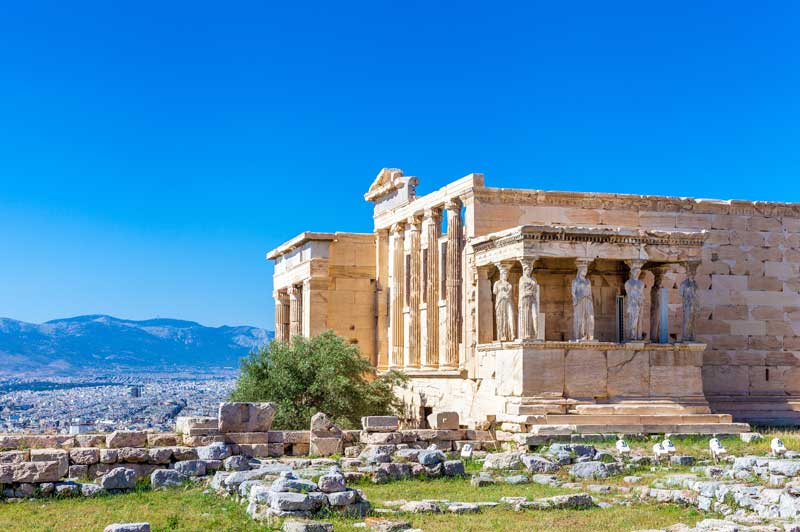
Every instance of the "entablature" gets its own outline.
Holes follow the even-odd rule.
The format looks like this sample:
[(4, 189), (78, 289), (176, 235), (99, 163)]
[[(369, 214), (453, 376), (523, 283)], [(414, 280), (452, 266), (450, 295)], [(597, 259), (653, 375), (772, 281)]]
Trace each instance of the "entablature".
[(639, 260), (657, 262), (688, 262), (700, 260), (702, 247), (708, 232), (662, 231), (605, 227), (578, 227), (535, 225), (525, 225), (470, 239), (476, 258), (476, 265), (483, 266), (527, 258), (574, 258), (578, 259)]

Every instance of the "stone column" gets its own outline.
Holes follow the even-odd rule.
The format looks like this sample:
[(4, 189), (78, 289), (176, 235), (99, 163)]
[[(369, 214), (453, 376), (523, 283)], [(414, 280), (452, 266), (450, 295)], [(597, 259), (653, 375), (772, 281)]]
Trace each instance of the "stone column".
[(388, 368), (389, 354), (391, 350), (391, 342), (389, 336), (389, 314), (388, 287), (389, 283), (388, 274), (389, 270), (387, 262), (389, 258), (389, 230), (379, 228), (376, 232), (376, 260), (377, 282), (377, 307), (376, 364), (379, 370), (384, 370)]
[(290, 321), (289, 334), (291, 338), (302, 335), (302, 291), (292, 284), (288, 289), (290, 316)]
[(679, 293), (682, 299), (683, 314), (682, 331), (682, 342), (695, 342), (695, 327), (700, 308), (699, 305), (698, 286), (695, 279), (697, 270), (699, 265), (699, 261), (691, 261), (685, 263), (686, 277), (679, 287)]
[(408, 341), (409, 345), (407, 367), (420, 368), (420, 351), (421, 335), (420, 322), (421, 284), (421, 246), (420, 242), (421, 220), (420, 216), (413, 216), (408, 218), (409, 229), (408, 233), (410, 254), (409, 297), (408, 305), (409, 309), (409, 334)]
[(459, 346), (461, 338), (462, 313), (461, 302), (462, 274), (462, 239), (463, 225), (461, 217), (461, 202), (457, 198), (446, 201), (445, 207), (447, 214), (447, 250), (446, 265), (447, 269), (446, 292), (446, 303), (447, 307), (446, 318), (446, 351), (443, 366), (450, 368), (457, 368), (459, 364)]
[(289, 299), (285, 291), (275, 291), (274, 296), (276, 305), (275, 310), (275, 339), (279, 341), (286, 342), (290, 340), (289, 326), (290, 322)]
[(423, 365), (430, 368), (438, 367), (439, 346), (439, 239), (441, 232), (441, 211), (437, 209), (426, 210), (427, 226), (427, 239), (428, 243), (427, 256), (426, 319), (426, 335), (427, 339), (425, 357)]
[(671, 269), (667, 266), (658, 266), (651, 269), (654, 279), (653, 286), (651, 287), (650, 332), (650, 341), (653, 343), (659, 343), (666, 342), (666, 340), (662, 340), (662, 336), (668, 337), (667, 332), (663, 336), (661, 331), (668, 331), (668, 327), (667, 323), (662, 323), (662, 318), (663, 310), (667, 302), (663, 300), (663, 276)]
[(403, 311), (404, 303), (404, 226), (402, 222), (393, 225), (391, 229), (392, 240), (391, 245), (392, 268), (391, 277), (390, 302), (391, 307), (390, 322), (392, 340), (389, 364), (390, 368), (402, 367), (404, 346), (404, 315)]

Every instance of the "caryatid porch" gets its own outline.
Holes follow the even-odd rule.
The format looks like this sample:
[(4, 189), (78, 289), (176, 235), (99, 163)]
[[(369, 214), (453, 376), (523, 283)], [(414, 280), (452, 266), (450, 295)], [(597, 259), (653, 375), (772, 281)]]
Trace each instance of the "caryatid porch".
[[(478, 275), (478, 353), (495, 359), (498, 396), (505, 396), (507, 414), (535, 413), (556, 415), (572, 412), (610, 411), (606, 405), (615, 405), (614, 414), (648, 413), (647, 406), (659, 402), (658, 411), (680, 415), (709, 413), (702, 386), (703, 344), (694, 342), (693, 325), (698, 304), (694, 276), (706, 232), (672, 232), (550, 226), (522, 226), (475, 239), (472, 243)], [(669, 335), (669, 291), (661, 287), (662, 277), (671, 270), (685, 276), (678, 291), (682, 298), (670, 314), (682, 320), (681, 335)]]

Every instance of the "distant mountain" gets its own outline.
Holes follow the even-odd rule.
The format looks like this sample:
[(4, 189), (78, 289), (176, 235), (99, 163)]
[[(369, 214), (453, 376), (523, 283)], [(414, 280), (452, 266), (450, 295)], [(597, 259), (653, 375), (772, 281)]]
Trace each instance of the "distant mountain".
[(0, 317), (0, 373), (38, 372), (49, 373), (75, 373), (86, 367), (132, 367), (153, 368), (175, 366), (238, 366), (239, 359), (272, 338), (272, 332), (249, 326), (206, 327), (194, 322), (169, 319), (155, 319), (140, 321), (126, 320), (104, 315), (89, 315), (50, 321), (42, 324), (34, 324)]

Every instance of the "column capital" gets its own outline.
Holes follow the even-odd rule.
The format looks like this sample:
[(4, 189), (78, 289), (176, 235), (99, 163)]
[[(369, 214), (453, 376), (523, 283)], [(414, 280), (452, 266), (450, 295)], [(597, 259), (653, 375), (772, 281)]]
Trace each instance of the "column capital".
[(461, 201), (457, 196), (453, 198), (449, 198), (444, 204), (445, 210), (450, 211), (460, 210), (463, 205)]
[(683, 264), (685, 272), (688, 277), (695, 277), (698, 268), (700, 264), (700, 260), (691, 260), (689, 261), (684, 261)]
[(405, 227), (405, 222), (403, 221), (399, 221), (391, 225), (391, 233), (395, 235), (400, 233), (404, 231)]
[(435, 220), (437, 219), (441, 219), (442, 215), (442, 209), (439, 207), (431, 207), (433, 208), (428, 208), (424, 210), (424, 215), (425, 219), (431, 219)]
[(300, 289), (299, 289), (294, 285), (290, 285), (287, 289), (287, 293), (290, 298), (296, 298), (298, 297), (300, 293)]
[(411, 230), (417, 231), (421, 230), (422, 219), (422, 215), (419, 213), (415, 213), (408, 217), (406, 221), (409, 226)]
[(379, 228), (374, 230), (375, 234), (379, 236), (384, 236), (388, 235), (390, 231), (389, 228)]

